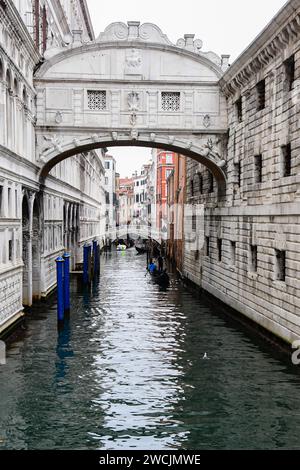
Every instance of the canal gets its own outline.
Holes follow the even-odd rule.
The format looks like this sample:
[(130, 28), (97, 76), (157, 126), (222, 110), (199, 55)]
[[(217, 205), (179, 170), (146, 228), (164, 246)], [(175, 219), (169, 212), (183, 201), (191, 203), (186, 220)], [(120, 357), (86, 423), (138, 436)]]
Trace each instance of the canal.
[[(293, 449), (300, 447), (297, 430), (300, 426), (299, 400), (300, 380), (297, 369), (272, 351), (272, 347), (256, 339), (235, 322), (228, 319), (206, 300), (193, 296), (173, 275), (170, 289), (163, 291), (145, 275), (145, 258), (130, 251), (103, 255), (101, 261), (101, 280), (88, 292), (79, 291), (75, 280), (72, 284), (72, 310), (69, 322), (61, 332), (57, 332), (55, 298), (34, 309), (26, 323), (26, 329), (9, 345), (6, 365), (0, 367), (0, 449), (243, 449)], [(203, 359), (206, 352), (209, 359)]]

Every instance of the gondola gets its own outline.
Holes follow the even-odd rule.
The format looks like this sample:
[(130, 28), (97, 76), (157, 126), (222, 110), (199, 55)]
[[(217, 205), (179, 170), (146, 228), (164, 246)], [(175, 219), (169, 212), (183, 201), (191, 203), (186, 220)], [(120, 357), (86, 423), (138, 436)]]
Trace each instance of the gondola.
[(161, 272), (157, 271), (152, 272), (154, 273), (150, 273), (151, 277), (155, 283), (159, 284), (162, 287), (168, 287), (170, 282), (169, 276), (167, 272), (165, 271)]
[(138, 254), (142, 254), (146, 253), (147, 249), (145, 247), (141, 247), (135, 246), (136, 251), (137, 249)]

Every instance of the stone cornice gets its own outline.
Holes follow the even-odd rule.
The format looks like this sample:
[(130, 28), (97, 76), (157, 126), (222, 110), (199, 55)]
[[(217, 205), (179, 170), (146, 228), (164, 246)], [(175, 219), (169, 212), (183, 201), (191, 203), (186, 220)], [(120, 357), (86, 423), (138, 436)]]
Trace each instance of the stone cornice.
[[(11, 160), (13, 160), (17, 161), (20, 165), (31, 168), (36, 174), (39, 169), (39, 166), (24, 157), (23, 157), (4, 146), (0, 144), (0, 153), (3, 157), (7, 157)], [(9, 169), (5, 168), (5, 171), (10, 172), (13, 174)]]
[(106, 49), (126, 49), (131, 48), (148, 50), (157, 50), (163, 52), (169, 51), (182, 56), (187, 57), (201, 64), (205, 65), (216, 73), (217, 77), (221, 78), (223, 73), (221, 68), (203, 55), (200, 55), (194, 52), (172, 45), (168, 45), (156, 43), (137, 41), (111, 41), (107, 42), (94, 42), (86, 44), (82, 46), (68, 49), (59, 53), (52, 58), (43, 63), (36, 73), (35, 77), (37, 80), (44, 77), (52, 66), (68, 58), (89, 52)]
[(33, 41), (13, 2), (9, 0), (3, 0), (0, 4), (0, 15), (8, 18), (14, 30), (14, 33), (17, 33), (21, 37), (22, 43), (26, 44), (26, 48), (30, 56), (36, 64), (40, 59), (40, 54), (36, 49)]
[(18, 68), (14, 61), (12, 61), (10, 57), (0, 44), (0, 55), (5, 58), (6, 61), (10, 64), (10, 68), (13, 69), (14, 74), (17, 79), (26, 83), (28, 88), (30, 89), (33, 95), (33, 97), (36, 93), (36, 91), (34, 87), (25, 76), (22, 71)]
[(255, 39), (246, 50), (242, 53), (224, 74), (219, 83), (225, 94), (228, 96), (235, 94), (239, 90), (246, 86), (253, 76), (265, 67), (281, 52), (285, 49), (291, 40), (299, 36), (300, 32), (300, 7), (299, 0), (290, 0), (279, 12), (259, 35)]
[[(152, 85), (157, 86), (166, 85), (166, 81), (162, 79), (158, 80), (155, 79), (151, 80), (142, 80), (144, 81), (133, 79), (118, 79), (86, 78), (82, 80), (85, 84), (94, 85), (102, 84), (119, 85), (134, 85), (132, 84), (141, 85)], [(198, 81), (194, 80), (188, 81), (168, 80), (167, 85), (170, 86), (178, 86), (187, 88), (196, 86), (201, 87), (211, 87), (217, 90), (219, 89), (219, 85), (217, 81)], [(60, 83), (62, 84), (71, 83), (78, 84), (78, 78), (57, 78), (55, 77), (51, 78), (35, 77), (34, 80), (35, 86), (37, 87), (41, 84), (56, 84)]]
[(86, 26), (89, 36), (91, 41), (95, 40), (95, 36), (93, 27), (90, 16), (89, 11), (86, 0), (79, 0), (79, 2), (82, 12), (83, 16)]

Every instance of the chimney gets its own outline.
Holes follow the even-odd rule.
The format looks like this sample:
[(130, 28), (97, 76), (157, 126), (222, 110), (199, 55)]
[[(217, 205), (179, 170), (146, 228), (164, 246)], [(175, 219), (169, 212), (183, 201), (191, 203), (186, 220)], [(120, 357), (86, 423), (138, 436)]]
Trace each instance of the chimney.
[(229, 61), (230, 55), (223, 55), (225, 54), (221, 55), (221, 67), (223, 71), (226, 71), (229, 66)]
[(82, 45), (82, 30), (72, 30), (73, 42), (73, 47), (78, 47)]

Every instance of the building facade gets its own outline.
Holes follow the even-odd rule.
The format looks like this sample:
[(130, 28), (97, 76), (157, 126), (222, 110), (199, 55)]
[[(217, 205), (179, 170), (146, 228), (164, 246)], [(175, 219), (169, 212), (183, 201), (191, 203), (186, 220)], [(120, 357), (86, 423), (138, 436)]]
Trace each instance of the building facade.
[[(91, 149), (119, 142), (123, 145), (137, 144), (156, 147), (156, 156), (162, 157), (151, 166), (151, 183), (146, 200), (156, 199), (155, 225), (167, 236), (167, 227), (163, 223), (167, 205), (166, 180), (175, 165), (166, 156), (178, 151), (186, 156), (186, 177), (187, 207), (184, 214), (184, 255), (182, 271), (185, 277), (288, 342), (299, 337), (300, 322), (298, 310), (299, 300), (299, 148), (300, 11), (299, 0), (291, 0), (228, 70), (228, 57), (202, 51), (202, 42), (187, 34), (173, 45), (156, 25), (133, 22), (112, 24), (94, 41), (84, 0), (35, 2), (0, 2), (0, 107), (0, 205), (1, 209), (0, 228), (1, 265), (0, 270), (0, 325), (3, 330), (22, 313), (23, 305), (30, 305), (35, 297), (46, 295), (55, 287), (55, 257), (65, 249), (75, 247), (98, 236), (101, 214), (101, 160)], [(28, 29), (15, 5), (35, 8), (33, 30)], [(105, 184), (110, 206), (114, 206), (115, 178)], [(106, 214), (108, 228), (116, 219), (108, 208)], [(46, 29), (45, 14), (48, 10), (50, 28)], [(95, 53), (99, 60), (99, 68), (95, 69)], [(83, 231), (75, 232), (80, 223)]]
[(116, 162), (114, 157), (106, 153), (104, 158), (105, 170), (105, 181), (106, 203), (106, 210), (105, 214), (106, 218), (106, 225), (105, 229), (106, 235), (106, 239), (112, 241), (115, 239), (116, 235), (116, 197)]
[(299, 123), (300, 45), (300, 6), (298, 1), (291, 0), (228, 70), (220, 81), (220, 86), (227, 98), (229, 123), (226, 168), (228, 179), (225, 197), (218, 197), (215, 181), (207, 169), (191, 160), (187, 160), (187, 203), (195, 206), (195, 216), (191, 215), (187, 227), (189, 234), (197, 232), (198, 246), (189, 247), (185, 242), (184, 273), (187, 278), (260, 325), (286, 341), (291, 342), (300, 335), (299, 305), (300, 301), (300, 264), (299, 251), (300, 197)]
[(166, 253), (169, 259), (175, 264), (178, 271), (182, 273), (183, 269), (184, 241), (184, 223), (185, 219), (184, 215), (185, 207), (185, 196), (186, 174), (186, 157), (179, 154), (174, 154), (174, 168), (167, 179), (167, 221), (168, 225), (167, 240)]
[(119, 226), (129, 226), (133, 223), (134, 211), (134, 181), (133, 177), (131, 178), (120, 178), (119, 183), (119, 190), (117, 194), (118, 204), (118, 222)]
[(17, 1), (11, 2), (1, 2), (0, 7), (0, 206), (0, 332), (5, 329), (23, 315), (23, 306), (30, 306), (35, 299), (48, 295), (56, 287), (55, 272), (55, 258), (65, 250), (70, 250), (72, 267), (81, 259), (80, 245), (99, 235), (100, 215), (104, 202), (102, 154), (95, 151), (79, 154), (55, 166), (46, 179), (42, 192), (38, 177), (39, 169), (36, 159), (35, 137), (36, 109), (36, 93), (33, 81), (33, 73), (37, 64), (41, 63), (50, 38), (52, 47), (55, 41), (70, 40), (71, 29), (81, 29), (86, 39), (93, 36), (91, 24), (88, 16), (83, 11), (86, 2)]

